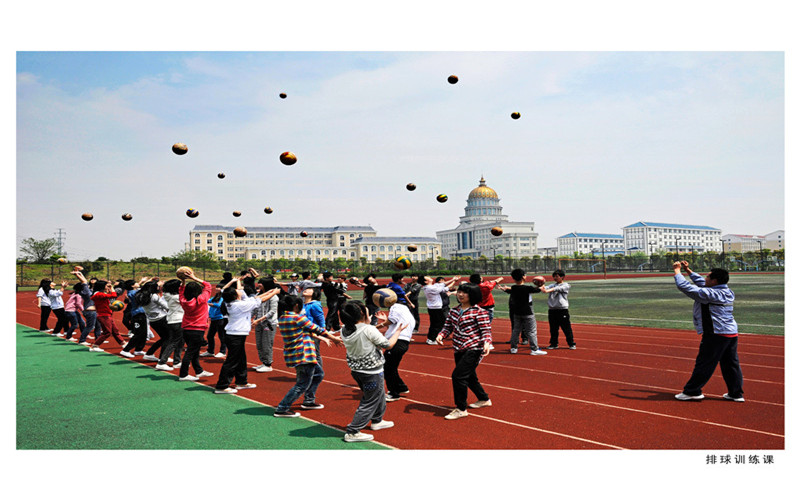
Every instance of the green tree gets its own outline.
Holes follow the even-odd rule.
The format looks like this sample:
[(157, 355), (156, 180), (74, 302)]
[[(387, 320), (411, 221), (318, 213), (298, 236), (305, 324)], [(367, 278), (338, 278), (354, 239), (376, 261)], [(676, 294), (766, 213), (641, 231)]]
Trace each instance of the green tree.
[(57, 240), (53, 238), (38, 240), (34, 238), (27, 238), (21, 241), (19, 250), (22, 255), (38, 263), (46, 262), (50, 256), (54, 253), (57, 248)]

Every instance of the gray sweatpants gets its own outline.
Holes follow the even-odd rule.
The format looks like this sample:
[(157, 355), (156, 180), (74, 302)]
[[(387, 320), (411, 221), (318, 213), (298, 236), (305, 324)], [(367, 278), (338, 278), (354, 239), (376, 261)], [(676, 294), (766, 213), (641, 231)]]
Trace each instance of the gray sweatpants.
[(275, 329), (265, 321), (264, 321), (255, 325), (255, 337), (257, 350), (259, 359), (263, 365), (271, 366), (273, 362), (273, 349), (275, 334)]
[(536, 351), (539, 349), (537, 339), (537, 325), (535, 315), (514, 315), (514, 318), (511, 337), (511, 349), (517, 348), (520, 332), (526, 338), (527, 338), (532, 351)]
[(357, 433), (371, 422), (376, 423), (380, 422), (383, 418), (386, 408), (386, 404), (384, 388), (384, 377), (383, 372), (376, 374), (367, 374), (351, 371), (352, 376), (363, 392), (363, 395), (352, 421), (346, 428), (346, 432), (350, 434)]

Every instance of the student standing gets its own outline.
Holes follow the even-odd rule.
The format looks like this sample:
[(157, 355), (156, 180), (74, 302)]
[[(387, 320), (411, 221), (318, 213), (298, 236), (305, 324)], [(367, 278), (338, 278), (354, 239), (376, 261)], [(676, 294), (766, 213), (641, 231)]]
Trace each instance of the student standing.
[(41, 280), (36, 296), (38, 300), (37, 305), (40, 309), (40, 321), (39, 332), (53, 332), (47, 326), (47, 321), (51, 312), (51, 300), (50, 298), (51, 286), (52, 280), (45, 278)]
[(296, 384), (288, 391), (276, 408), (274, 417), (298, 417), (300, 414), (291, 410), (290, 407), (301, 395), (305, 395), (301, 409), (321, 409), (325, 406), (315, 402), (316, 391), (322, 380), (322, 372), (318, 365), (315, 346), (313, 338), (319, 338), (330, 346), (331, 341), (341, 346), (341, 339), (312, 323), (306, 316), (301, 314), (302, 306), (302, 298), (288, 295), (282, 299), (281, 309), (283, 312), (279, 319), (279, 325), (284, 345), (284, 359), (287, 366), (296, 370)]
[[(393, 427), (394, 422), (382, 420), (386, 409), (386, 402), (383, 390), (384, 386), (383, 366), (384, 362), (383, 349), (392, 349), (400, 336), (400, 329), (395, 329), (392, 335), (388, 338), (381, 334), (375, 326), (370, 325), (371, 318), (364, 304), (358, 301), (348, 301), (342, 308), (341, 315), (344, 326), (342, 330), (343, 342), (347, 351), (346, 359), (353, 378), (357, 383), (363, 394), (352, 420), (348, 425), (343, 439), (347, 442), (369, 441), (373, 439), (372, 435), (359, 432), (369, 424), (373, 431)], [(381, 322), (387, 317), (379, 312)]]
[[(227, 351), (225, 343), (225, 326), (227, 322), (227, 318), (223, 315), (221, 308), (223, 301), (221, 294), (224, 284), (221, 283), (216, 285), (216, 294), (208, 300), (209, 314), (209, 325), (207, 335), (207, 346), (206, 351), (201, 354), (201, 357), (223, 357)], [(219, 340), (220, 346), (219, 352), (221, 356), (215, 356), (216, 344), (215, 336)]]
[[(719, 365), (728, 392), (722, 395), (723, 399), (744, 403), (743, 390), (743, 378), (738, 356), (738, 326), (733, 316), (734, 292), (728, 287), (729, 275), (727, 270), (716, 268), (712, 269), (705, 278), (691, 270), (687, 261), (673, 263), (675, 283), (679, 290), (694, 301), (693, 310), (693, 322), (696, 330), (702, 337), (692, 373), (682, 392), (675, 396), (677, 400), (687, 401), (704, 399), (702, 389)], [(685, 279), (680, 272), (682, 267), (689, 275), (691, 282)]]
[[(213, 372), (208, 372), (203, 369), (199, 361), (199, 355), (208, 321), (208, 307), (207, 303), (212, 293), (212, 288), (211, 284), (196, 277), (190, 270), (181, 281), (179, 292), (180, 304), (184, 312), (181, 326), (186, 344), (186, 352), (180, 369), (179, 380), (186, 381), (195, 381), (202, 377), (212, 376)], [(189, 368), (190, 364), (194, 369), (196, 376), (189, 375)]]
[(516, 283), (510, 287), (501, 286), (500, 288), (510, 294), (509, 302), (510, 306), (509, 314), (513, 319), (510, 346), (510, 351), (513, 355), (518, 352), (518, 344), (520, 333), (527, 340), (531, 348), (531, 355), (547, 355), (546, 351), (539, 349), (537, 335), (537, 324), (534, 311), (531, 302), (531, 294), (540, 293), (541, 289), (537, 286), (525, 285), (525, 271), (519, 268), (511, 271), (511, 277)]
[(570, 290), (570, 284), (564, 281), (565, 275), (563, 270), (559, 269), (551, 273), (556, 285), (548, 286), (542, 286), (541, 291), (548, 294), (548, 317), (550, 332), (550, 340), (549, 345), (546, 349), (558, 349), (558, 337), (559, 327), (563, 330), (569, 349), (574, 350), (577, 348), (573, 336), (569, 313), (569, 304), (567, 296)]
[(379, 328), (388, 327), (384, 334), (386, 338), (397, 337), (394, 345), (384, 352), (384, 371), (387, 390), (386, 401), (397, 401), (401, 394), (409, 394), (409, 389), (399, 374), (399, 365), (403, 357), (408, 350), (412, 337), (415, 319), (409, 308), (406, 304), (396, 303), (390, 307), (388, 316), (380, 321), (375, 327)]
[(109, 336), (113, 336), (120, 346), (124, 347), (125, 343), (112, 317), (112, 311), (110, 307), (110, 301), (116, 299), (118, 295), (114, 288), (113, 284), (109, 282), (98, 280), (94, 286), (95, 293), (92, 296), (97, 312), (97, 320), (100, 324), (102, 328), (102, 335), (96, 337), (95, 342), (89, 350), (93, 352), (103, 352), (101, 346)]
[(278, 325), (278, 307), (279, 295), (282, 291), (281, 287), (276, 283), (271, 275), (267, 275), (259, 280), (257, 284), (257, 291), (261, 294), (275, 290), (275, 293), (270, 295), (266, 300), (260, 301), (256, 309), (253, 311), (255, 316), (253, 323), (255, 328), (256, 346), (259, 359), (261, 364), (255, 367), (255, 371), (262, 373), (272, 371), (274, 340)]
[[(155, 369), (169, 371), (174, 368), (182, 368), (182, 355), (184, 343), (183, 332), (181, 325), (183, 320), (184, 312), (180, 302), (179, 292), (182, 281), (174, 278), (163, 283), (162, 288), (163, 298), (168, 307), (166, 318), (167, 324), (169, 331), (169, 341), (164, 349), (162, 349), (160, 357)], [(174, 363), (172, 367), (167, 364), (171, 353), (174, 359)]]
[[(261, 294), (250, 297), (245, 295), (242, 286), (242, 277), (235, 281), (236, 286), (232, 287), (230, 282), (223, 288), (221, 293), (229, 321), (226, 326), (226, 340), (228, 348), (228, 354), (221, 368), (218, 380), (215, 386), (215, 394), (233, 394), (239, 390), (255, 388), (256, 384), (247, 382), (247, 362), (245, 348), (245, 342), (251, 329), (251, 321), (252, 313), (259, 305), (275, 296), (280, 292), (280, 288), (273, 288)], [(231, 388), (230, 383), (235, 380), (235, 388)]]
[(425, 285), (422, 289), (426, 299), (426, 304), (429, 317), (429, 328), (426, 343), (429, 345), (437, 345), (436, 341), (436, 337), (443, 326), (446, 318), (444, 309), (443, 294), (454, 287), (456, 281), (461, 277), (455, 277), (448, 281), (435, 281), (431, 276), (423, 276)]
[(440, 333), (437, 337), (437, 342), (441, 345), (444, 338), (453, 335), (453, 345), (456, 366), (451, 375), (455, 403), (456, 408), (444, 418), (450, 420), (468, 416), (467, 409), (468, 388), (477, 396), (478, 401), (469, 405), (472, 409), (491, 406), (491, 400), (479, 382), (476, 371), (478, 364), (492, 349), (491, 323), (488, 312), (477, 305), (482, 299), (480, 287), (472, 283), (464, 283), (458, 287), (456, 295), (459, 306), (451, 310)]
[(482, 275), (476, 273), (469, 276), (469, 282), (479, 286), (482, 295), (482, 299), (477, 305), (489, 312), (490, 322), (493, 321), (495, 303), (492, 291), (504, 278), (500, 277), (491, 281), (486, 281), (480, 276)]
[(99, 327), (99, 323), (97, 323), (97, 314), (94, 302), (91, 298), (92, 292), (89, 283), (80, 271), (71, 271), (80, 282), (78, 292), (81, 296), (83, 304), (83, 314), (85, 321), (85, 327), (81, 328), (81, 333), (78, 342), (80, 345), (91, 346), (87, 341), (89, 333), (95, 330), (96, 326)]
[(418, 333), (420, 320), (419, 313), (419, 294), (422, 289), (422, 286), (419, 282), (419, 276), (415, 273), (411, 273), (409, 283), (403, 288), (407, 298), (412, 305), (410, 310), (415, 321), (413, 329), (413, 333)]
[(146, 361), (159, 361), (161, 357), (156, 357), (155, 354), (160, 347), (162, 353), (170, 341), (170, 335), (171, 331), (167, 322), (167, 314), (169, 311), (169, 306), (166, 301), (159, 293), (159, 281), (155, 279), (148, 281), (143, 277), (143, 283), (137, 294), (138, 301), (145, 311), (147, 322), (152, 329), (159, 337), (148, 349), (142, 359)]

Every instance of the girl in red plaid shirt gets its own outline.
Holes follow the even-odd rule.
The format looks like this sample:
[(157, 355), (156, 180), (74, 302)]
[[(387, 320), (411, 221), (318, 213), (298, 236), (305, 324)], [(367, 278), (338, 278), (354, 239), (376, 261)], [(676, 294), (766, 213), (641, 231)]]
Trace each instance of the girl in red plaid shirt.
[(443, 339), (453, 335), (453, 343), (456, 366), (451, 375), (456, 408), (444, 418), (451, 420), (468, 416), (467, 407), (468, 388), (477, 396), (478, 401), (469, 405), (472, 409), (491, 406), (491, 401), (478, 380), (476, 369), (482, 358), (492, 350), (491, 323), (489, 312), (476, 305), (483, 299), (480, 289), (476, 284), (464, 283), (458, 287), (456, 295), (460, 306), (450, 310), (444, 326), (437, 337), (437, 343), (442, 344)]

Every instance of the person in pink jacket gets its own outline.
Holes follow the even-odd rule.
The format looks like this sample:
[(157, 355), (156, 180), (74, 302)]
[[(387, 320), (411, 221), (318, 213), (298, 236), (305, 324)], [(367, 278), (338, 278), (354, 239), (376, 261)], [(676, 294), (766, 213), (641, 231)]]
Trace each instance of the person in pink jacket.
[(82, 282), (73, 286), (73, 291), (65, 304), (64, 308), (67, 326), (65, 333), (65, 339), (76, 342), (78, 341), (78, 337), (73, 338), (73, 333), (77, 327), (82, 334), (86, 326), (81, 314), (84, 308), (83, 299), (79, 292), (83, 286)]
[[(186, 345), (186, 349), (179, 373), (179, 380), (186, 381), (195, 381), (202, 377), (209, 377), (214, 374), (203, 369), (199, 361), (199, 356), (208, 322), (208, 301), (212, 294), (212, 284), (197, 278), (191, 270), (185, 277), (180, 277), (182, 282), (179, 288), (180, 304), (184, 312), (181, 324)], [(196, 376), (189, 376), (189, 364), (194, 368)]]

